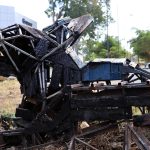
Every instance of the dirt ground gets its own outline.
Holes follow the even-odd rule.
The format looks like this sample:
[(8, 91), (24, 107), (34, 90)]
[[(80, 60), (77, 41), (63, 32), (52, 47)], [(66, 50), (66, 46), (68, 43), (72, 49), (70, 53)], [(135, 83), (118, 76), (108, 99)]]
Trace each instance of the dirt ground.
[[(15, 114), (15, 110), (21, 102), (22, 96), (20, 92), (20, 85), (16, 78), (5, 78), (0, 76), (0, 115), (4, 115)], [(121, 125), (120, 127), (107, 131), (104, 133), (93, 137), (88, 139), (83, 139), (84, 141), (100, 150), (121, 150), (123, 149), (124, 135), (123, 127)], [(46, 148), (44, 149), (59, 150), (65, 150), (66, 148), (66, 146), (57, 144), (58, 145), (50, 145)], [(83, 150), (85, 147), (82, 145), (78, 143), (76, 145), (76, 149), (81, 150)], [(145, 134), (148, 139), (150, 139), (150, 130), (149, 128), (149, 132), (145, 131)], [(133, 112), (134, 112), (137, 114), (140, 112), (138, 111), (134, 108)], [(135, 150), (137, 150), (136, 145), (134, 149)]]
[(8, 114), (14, 114), (15, 112), (16, 107), (18, 106), (21, 101), (22, 96), (20, 92), (20, 85), (18, 81), (16, 80), (18, 79), (16, 79), (12, 77), (13, 78), (8, 78), (0, 77), (0, 115), (5, 114), (5, 115)]

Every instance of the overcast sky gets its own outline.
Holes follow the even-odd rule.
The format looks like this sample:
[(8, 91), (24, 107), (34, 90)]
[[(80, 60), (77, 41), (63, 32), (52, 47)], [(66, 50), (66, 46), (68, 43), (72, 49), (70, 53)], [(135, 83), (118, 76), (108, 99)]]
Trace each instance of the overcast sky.
[(137, 28), (143, 30), (150, 30), (150, 16), (149, 12), (150, 8), (150, 0), (111, 0), (111, 13), (113, 17), (116, 22), (110, 25), (109, 28), (109, 34), (119, 36), (119, 38), (122, 42), (124, 46), (129, 48), (129, 44), (127, 44), (127, 40), (128, 42), (131, 38), (135, 37), (135, 29), (133, 28)]
[[(127, 43), (131, 38), (135, 36), (135, 30), (132, 28), (136, 28), (145, 30), (149, 30), (150, 28), (150, 21), (149, 16), (150, 18), (149, 12), (150, 8), (150, 0), (111, 0), (111, 14), (115, 21), (116, 22), (110, 25), (109, 26), (109, 35), (119, 36), (119, 38), (125, 47), (129, 48), (129, 46)], [(51, 20), (46, 16), (44, 12), (48, 7), (48, 0), (0, 0), (0, 5), (5, 5), (14, 6), (17, 12), (22, 14), (38, 22), (38, 29), (41, 29), (51, 24)]]

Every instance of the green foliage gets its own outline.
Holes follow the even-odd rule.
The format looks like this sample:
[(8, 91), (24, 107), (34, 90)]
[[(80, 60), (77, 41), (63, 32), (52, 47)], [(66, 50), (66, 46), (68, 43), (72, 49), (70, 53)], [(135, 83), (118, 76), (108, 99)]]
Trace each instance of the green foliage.
[(130, 40), (130, 44), (132, 45), (130, 45), (133, 49), (134, 53), (140, 57), (141, 58), (145, 59), (146, 61), (150, 61), (150, 31), (138, 30), (136, 30), (137, 37)]
[(94, 22), (87, 29), (86, 33), (84, 37), (78, 46), (79, 50), (86, 55), (85, 59), (88, 60), (92, 60), (95, 58), (100, 57), (104, 58), (108, 57), (108, 48), (109, 50), (109, 57), (114, 58), (125, 57), (129, 53), (122, 48), (120, 43), (117, 38), (109, 37), (108, 39), (108, 43), (106, 39), (104, 41), (100, 42), (97, 40), (99, 39), (101, 35), (99, 34), (103, 31), (100, 29), (105, 29), (112, 20), (109, 9), (110, 9), (110, 0), (59, 0), (49, 0), (49, 8), (45, 11), (48, 15), (48, 16), (53, 18), (53, 22), (62, 17), (68, 17), (75, 18), (89, 13), (90, 14), (94, 17)]
[(1, 114), (1, 117), (6, 118), (16, 117), (15, 116), (15, 114), (12, 114), (5, 111), (4, 110)]
[[(112, 19), (108, 13), (108, 15), (106, 14), (110, 11), (105, 11), (109, 9), (109, 5), (110, 0), (73, 0), (49, 0), (49, 8), (45, 11), (48, 16), (53, 18), (53, 21), (55, 21), (60, 18), (63, 17), (68, 17), (75, 18), (89, 13), (90, 14), (94, 17), (94, 23), (91, 24), (90, 27), (86, 33), (88, 33), (90, 36), (90, 38), (96, 38), (95, 29), (99, 29), (100, 26), (103, 27), (106, 25), (106, 22), (111, 20)], [(107, 7), (108, 9), (106, 9)]]
[(85, 60), (92, 60), (96, 58), (106, 58), (108, 57), (108, 53), (109, 53), (109, 57), (112, 58), (116, 58), (129, 57), (131, 54), (124, 49), (122, 48), (121, 44), (118, 40), (118, 38), (110, 36), (108, 38), (108, 42), (107, 44), (107, 39), (103, 40), (105, 41), (100, 42), (93, 40), (89, 40), (85, 41), (88, 43), (86, 43), (87, 47), (84, 48), (84, 52), (88, 54), (86, 55)]

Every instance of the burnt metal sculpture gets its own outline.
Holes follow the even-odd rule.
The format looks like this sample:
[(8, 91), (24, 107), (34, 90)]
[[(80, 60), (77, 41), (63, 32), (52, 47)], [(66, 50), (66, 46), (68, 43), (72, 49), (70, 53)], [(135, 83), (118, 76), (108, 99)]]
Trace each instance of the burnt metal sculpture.
[[(17, 128), (14, 130), (8, 130), (0, 133), (4, 140), (5, 146), (18, 145), (28, 146), (36, 144), (40, 144), (45, 142), (52, 138), (55, 138), (63, 135), (72, 136), (76, 127), (78, 121), (83, 120), (89, 121), (98, 120), (113, 120), (128, 119), (132, 118), (132, 112), (131, 107), (134, 106), (142, 107), (146, 106), (150, 106), (150, 86), (148, 82), (144, 82), (139, 84), (132, 84), (102, 85), (98, 83), (93, 84), (91, 80), (84, 82), (82, 73), (86, 70), (83, 70), (77, 56), (72, 56), (70, 49), (88, 25), (92, 22), (93, 18), (89, 15), (85, 15), (75, 19), (65, 19), (56, 21), (54, 24), (40, 31), (36, 29), (21, 25), (16, 24), (0, 30), (0, 75), (5, 76), (13, 75), (16, 76), (21, 86), (21, 91), (23, 95), (22, 101), (18, 108), (16, 108), (16, 117), (14, 121)], [(140, 78), (142, 74), (145, 81), (150, 77), (149, 73), (144, 71), (137, 67), (130, 66), (128, 62), (124, 68), (124, 73), (128, 74), (131, 72), (136, 74)], [(131, 75), (125, 80), (129, 82)]]

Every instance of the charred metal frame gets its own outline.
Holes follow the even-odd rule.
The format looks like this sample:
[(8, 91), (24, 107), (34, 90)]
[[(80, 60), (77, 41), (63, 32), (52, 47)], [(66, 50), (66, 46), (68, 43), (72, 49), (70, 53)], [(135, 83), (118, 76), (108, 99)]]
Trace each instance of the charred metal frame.
[[(54, 24), (40, 31), (26, 26), (16, 24), (0, 30), (0, 53), (3, 53), (0, 57), (0, 75), (8, 76), (12, 74), (16, 76), (21, 85), (23, 95), (22, 102), (16, 110), (16, 117), (21, 118), (13, 121), (17, 124), (17, 129), (13, 131), (9, 131), (0, 132), (0, 136), (5, 137), (18, 136), (23, 137), (22, 143), (27, 143), (35, 145), (38, 144), (43, 144), (45, 139), (41, 135), (49, 136), (53, 135), (58, 136), (66, 133), (72, 136), (76, 127), (76, 123), (81, 120), (89, 121), (98, 120), (119, 120), (123, 119), (127, 120), (132, 118), (132, 106), (143, 107), (150, 107), (150, 85), (148, 79), (150, 79), (150, 73), (141, 69), (138, 65), (134, 66), (130, 65), (130, 61), (128, 60), (124, 69), (125, 74), (133, 73), (124, 80), (128, 82), (126, 85), (121, 82), (115, 85), (103, 85), (98, 82), (94, 83), (90, 81), (88, 83), (82, 82), (81, 75), (82, 70), (70, 55), (65, 51), (72, 46), (86, 28), (93, 20), (89, 14), (75, 19), (59, 20)], [(80, 139), (80, 137), (96, 133), (100, 131), (111, 127), (111, 125), (77, 136), (73, 136), (69, 148), (71, 150), (75, 142), (79, 142), (94, 150), (97, 149)], [(51, 80), (49, 70), (53, 66), (53, 70)], [(131, 83), (138, 79), (140, 79), (143, 83)], [(134, 130), (128, 127), (126, 134), (128, 137), (128, 130), (131, 130), (134, 134)], [(26, 136), (30, 136), (32, 143), (30, 143)], [(133, 80), (134, 75), (138, 78)], [(3, 66), (9, 66), (7, 69)]]

